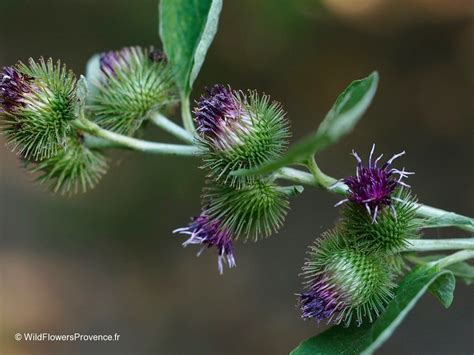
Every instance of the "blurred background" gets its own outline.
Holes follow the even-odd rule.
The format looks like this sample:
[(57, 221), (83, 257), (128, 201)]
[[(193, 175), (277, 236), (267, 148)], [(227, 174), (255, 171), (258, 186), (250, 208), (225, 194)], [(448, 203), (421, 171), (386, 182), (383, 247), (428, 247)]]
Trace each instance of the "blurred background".
[[(46, 189), (33, 183), (34, 176), (24, 171), (16, 157), (5, 148), (2, 139), (0, 153), (0, 354), (285, 354), (304, 339), (325, 329), (300, 319), (294, 294), (300, 290), (299, 272), (308, 245), (337, 219), (337, 210), (331, 206), (340, 198), (309, 188), (295, 199), (282, 232), (262, 242), (236, 245), (237, 268), (218, 276), (215, 253), (208, 251), (196, 259), (196, 248), (181, 248), (182, 237), (172, 235), (171, 230), (188, 224), (189, 218), (199, 212), (203, 172), (197, 169), (199, 161), (188, 158), (177, 159), (127, 152), (111, 152), (111, 170), (94, 191), (71, 197), (52, 196)], [(471, 0), (324, 0), (254, 0), (225, 1), (219, 30), (194, 89), (195, 99), (205, 87), (221, 81), (240, 89), (251, 88), (266, 92), (285, 106), (294, 130), (293, 142), (316, 127), (341, 91), (353, 80), (363, 77), (376, 68), (382, 77), (374, 103), (352, 135), (318, 155), (319, 166), (330, 175), (341, 177), (354, 173), (355, 163), (348, 153), (354, 148), (365, 158), (373, 141), (386, 156), (406, 149), (407, 155), (397, 163), (417, 172), (409, 181), (422, 202), (473, 216), (474, 50), (474, 6)], [(41, 55), (61, 59), (80, 75), (88, 59), (94, 53), (129, 45), (159, 45), (156, 0), (1, 0), (0, 67)], [(379, 354), (472, 354), (474, 349), (473, 290), (458, 282), (454, 303), (448, 312), (430, 295), (426, 295)], [(120, 343), (52, 343), (16, 342), (12, 336), (18, 332), (121, 334)], [(429, 237), (463, 236), (460, 231), (430, 230)], [(173, 141), (151, 126), (146, 135), (150, 139)]]

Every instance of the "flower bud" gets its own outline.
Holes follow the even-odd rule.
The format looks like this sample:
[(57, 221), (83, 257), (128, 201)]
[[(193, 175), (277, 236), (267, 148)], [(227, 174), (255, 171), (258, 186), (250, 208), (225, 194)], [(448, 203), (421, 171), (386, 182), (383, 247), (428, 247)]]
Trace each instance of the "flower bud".
[(377, 165), (384, 154), (380, 155), (373, 163), (372, 158), (375, 147), (374, 143), (369, 157), (368, 166), (363, 166), (361, 159), (355, 151), (352, 151), (352, 155), (356, 158), (357, 162), (356, 175), (343, 179), (343, 181), (349, 188), (349, 193), (348, 198), (339, 202), (336, 206), (349, 201), (365, 208), (372, 219), (372, 223), (376, 223), (379, 212), (386, 207), (393, 209), (392, 196), (396, 189), (402, 187), (411, 187), (401, 180), (409, 176), (413, 172), (407, 172), (403, 169), (399, 170), (391, 167), (392, 162), (397, 158), (405, 154), (404, 151), (395, 155), (380, 167)]
[(289, 136), (288, 125), (285, 114), (278, 103), (270, 101), (268, 96), (259, 97), (256, 92), (250, 91), (246, 94), (232, 90), (229, 86), (215, 85), (207, 94), (201, 97), (194, 111), (199, 139), (207, 153), (204, 158), (204, 168), (208, 169), (210, 177), (216, 181), (232, 186), (240, 186), (254, 179), (253, 177), (236, 177), (228, 174), (235, 170), (253, 168), (279, 157), (286, 147)]
[(54, 156), (64, 145), (67, 138), (73, 130), (70, 123), (75, 117), (75, 107), (76, 101), (75, 86), (76, 80), (74, 75), (58, 62), (54, 64), (51, 58), (46, 61), (42, 58), (37, 62), (30, 59), (27, 65), (20, 62), (17, 66), (4, 68), (0, 76), (0, 117), (3, 122), (3, 129), (10, 145), (24, 158), (35, 160), (40, 160)]
[(133, 47), (126, 47), (119, 50), (105, 53), (100, 57), (100, 75), (93, 80), (93, 93), (91, 101), (91, 108), (96, 117), (96, 122), (105, 128), (122, 134), (133, 135), (142, 124), (148, 112), (152, 109), (164, 110), (168, 104), (176, 102), (175, 90), (171, 70), (166, 61), (165, 55), (161, 52), (152, 48), (148, 49), (137, 46)]
[(238, 189), (223, 185), (219, 185), (209, 188), (205, 192), (205, 199), (207, 202), (206, 213), (213, 218), (219, 219), (222, 225), (231, 230), (236, 239), (242, 238), (245, 242), (249, 239), (256, 241), (262, 237), (267, 237), (278, 230), (283, 224), (287, 212), (289, 208), (288, 196), (278, 188), (275, 184), (261, 180), (256, 180)]
[(407, 191), (400, 191), (400, 196), (391, 202), (391, 209), (384, 208), (378, 214), (377, 223), (373, 223), (372, 217), (367, 214), (366, 210), (359, 205), (349, 202), (344, 206), (343, 213), (344, 218), (343, 221), (344, 228), (351, 236), (350, 238), (366, 251), (380, 251), (386, 253), (394, 253), (408, 245), (408, 239), (418, 238), (420, 226), (419, 220), (416, 215), (415, 199)]
[(69, 139), (65, 147), (54, 156), (44, 160), (35, 165), (32, 169), (33, 172), (40, 172), (39, 182), (49, 184), (53, 192), (62, 194), (69, 193), (77, 193), (82, 190), (84, 192), (94, 187), (107, 170), (107, 163), (105, 158), (99, 151), (91, 149), (84, 145), (83, 138), (79, 133), (74, 137)]
[(224, 227), (219, 219), (208, 216), (205, 210), (203, 211), (200, 216), (194, 218), (188, 227), (180, 228), (175, 230), (174, 233), (179, 233), (191, 236), (182, 244), (185, 247), (193, 243), (202, 246), (197, 255), (198, 256), (207, 248), (215, 247), (217, 249), (218, 259), (218, 270), (221, 275), (223, 272), (223, 266), (226, 262), (230, 269), (236, 266), (233, 250), (232, 234), (231, 231)]
[(362, 324), (363, 318), (367, 318), (371, 321), (382, 312), (385, 306), (393, 296), (391, 289), (395, 286), (392, 281), (393, 275), (393, 270), (385, 265), (384, 258), (377, 254), (367, 254), (355, 248), (351, 248), (346, 242), (344, 233), (338, 229), (328, 232), (310, 248), (309, 257), (303, 267), (306, 290), (298, 296), (303, 319), (315, 318), (319, 321), (325, 319), (329, 322), (350, 324), (354, 317), (358, 325)]

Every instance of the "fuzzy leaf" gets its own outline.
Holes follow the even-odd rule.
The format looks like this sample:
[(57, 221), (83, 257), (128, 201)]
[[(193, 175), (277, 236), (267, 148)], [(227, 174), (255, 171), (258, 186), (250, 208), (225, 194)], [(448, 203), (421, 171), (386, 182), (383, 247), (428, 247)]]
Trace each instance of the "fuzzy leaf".
[(159, 9), (160, 25), (159, 30), (164, 49), (170, 63), (174, 70), (176, 83), (184, 97), (189, 95), (192, 86), (203, 64), (207, 51), (210, 46), (217, 31), (218, 21), (222, 6), (222, 0), (161, 0)]
[(366, 78), (354, 81), (339, 95), (330, 111), (328, 113), (316, 132), (311, 134), (289, 149), (286, 155), (278, 159), (253, 169), (239, 170), (232, 173), (236, 176), (244, 176), (269, 173), (285, 166), (293, 164), (302, 163), (317, 152), (334, 143), (350, 132), (365, 112), (371, 103), (376, 91), (379, 77), (377, 72), (374, 72)]
[(455, 283), (455, 278), (452, 272), (451, 273), (447, 273), (439, 277), (430, 285), (429, 290), (440, 302), (445, 308), (449, 308), (452, 303), (454, 295)]
[[(460, 262), (453, 264), (446, 267), (445, 268), (453, 273), (455, 277), (460, 279), (468, 285), (472, 284), (474, 281), (474, 266), (466, 262)], [(433, 254), (435, 255), (420, 256), (416, 256), (417, 261), (423, 263), (428, 263), (443, 258), (447, 256), (446, 254)]]
[[(345, 328), (341, 325), (335, 326), (324, 332), (303, 342), (291, 352), (291, 355), (310, 355), (321, 354), (328, 355), (371, 354), (383, 344), (393, 333), (416, 303), (431, 286), (437, 296), (442, 298), (445, 306), (451, 298), (454, 289), (451, 271), (444, 270), (431, 266), (422, 266), (415, 269), (403, 279), (397, 290), (394, 298), (389, 304), (385, 312), (373, 323), (365, 323), (359, 327), (355, 325)], [(440, 279), (444, 281), (439, 284), (434, 283)], [(444, 284), (447, 281), (449, 285)]]

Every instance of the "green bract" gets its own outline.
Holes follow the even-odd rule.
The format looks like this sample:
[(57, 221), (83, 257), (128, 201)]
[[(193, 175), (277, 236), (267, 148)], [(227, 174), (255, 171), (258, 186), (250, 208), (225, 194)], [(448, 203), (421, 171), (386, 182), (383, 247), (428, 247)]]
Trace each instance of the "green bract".
[(372, 322), (375, 316), (379, 315), (393, 296), (392, 290), (395, 286), (392, 281), (394, 274), (392, 268), (386, 265), (383, 254), (375, 253), (367, 253), (354, 247), (347, 242), (347, 234), (338, 228), (324, 233), (321, 239), (316, 241), (314, 245), (310, 247), (309, 256), (303, 268), (303, 275), (307, 280), (308, 286), (312, 284), (312, 291), (323, 304), (325, 311), (329, 312), (328, 318), (337, 324), (342, 323), (349, 325), (354, 318), (359, 325), (365, 318)]
[(93, 150), (85, 146), (83, 141), (83, 137), (79, 134), (75, 137), (69, 139), (66, 147), (54, 156), (39, 163), (31, 169), (32, 171), (41, 173), (39, 180), (42, 183), (47, 183), (55, 193), (75, 193), (93, 188), (107, 171), (107, 163), (105, 157), (99, 151)]
[(379, 214), (375, 223), (364, 207), (350, 202), (344, 206), (343, 213), (344, 217), (343, 222), (344, 228), (350, 233), (350, 237), (362, 248), (369, 251), (382, 251), (386, 253), (396, 252), (403, 248), (408, 246), (408, 239), (419, 238), (420, 221), (416, 216), (415, 198), (407, 192), (400, 193), (400, 201), (393, 201), (393, 209), (386, 207)]
[(282, 225), (289, 207), (288, 196), (279, 189), (277, 185), (261, 180), (257, 180), (239, 189), (222, 185), (213, 186), (205, 190), (206, 213), (212, 218), (220, 221), (223, 226), (231, 230), (236, 239), (243, 238), (245, 241), (251, 239), (255, 241), (262, 237), (268, 236), (277, 231)]
[[(208, 176), (214, 180), (227, 185), (240, 187), (248, 183), (255, 181), (256, 177), (252, 176), (238, 177), (229, 173), (241, 169), (250, 169), (280, 157), (288, 145), (289, 131), (289, 124), (279, 103), (270, 101), (270, 97), (266, 95), (260, 96), (254, 91), (250, 91), (246, 94), (223, 87), (215, 86), (208, 97), (202, 97), (195, 111), (200, 136), (199, 140), (206, 152), (203, 158), (204, 162), (203, 167), (209, 171)], [(216, 99), (221, 101), (216, 103)]]
[[(0, 112), (3, 122), (3, 130), (10, 145), (24, 158), (35, 160), (40, 160), (54, 156), (57, 152), (63, 148), (68, 137), (72, 131), (71, 121), (75, 118), (75, 87), (76, 79), (73, 73), (58, 61), (55, 65), (51, 58), (46, 61), (42, 58), (37, 62), (30, 58), (28, 65), (21, 62), (15, 67), (6, 69), (11, 71), (8, 76), (4, 74), (4, 86), (7, 79), (13, 84), (5, 89), (4, 96), (10, 94), (10, 106)], [(4, 98), (4, 105), (9, 102)]]
[(105, 128), (122, 134), (133, 135), (142, 124), (148, 112), (152, 109), (165, 110), (168, 105), (176, 101), (175, 89), (171, 70), (167, 64), (165, 56), (152, 48), (147, 49), (139, 47), (127, 47), (120, 50), (108, 52), (102, 55), (100, 59), (100, 73), (93, 78), (91, 91), (90, 108), (95, 117), (96, 122)]

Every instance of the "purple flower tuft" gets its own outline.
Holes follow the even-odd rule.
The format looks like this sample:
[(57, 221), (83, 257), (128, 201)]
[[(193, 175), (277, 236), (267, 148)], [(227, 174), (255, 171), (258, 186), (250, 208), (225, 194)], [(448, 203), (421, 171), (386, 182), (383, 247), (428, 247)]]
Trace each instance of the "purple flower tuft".
[(173, 232), (177, 232), (190, 235), (190, 236), (183, 244), (184, 247), (191, 244), (199, 244), (203, 246), (198, 253), (198, 257), (206, 248), (216, 247), (218, 252), (218, 270), (221, 275), (223, 272), (223, 266), (224, 262), (227, 263), (229, 268), (235, 267), (236, 265), (233, 252), (232, 233), (227, 229), (222, 227), (220, 222), (215, 219), (210, 219), (204, 211), (200, 216), (195, 217), (188, 227), (178, 229)]
[(26, 75), (24, 75), (12, 67), (5, 67), (0, 75), (0, 110), (12, 113), (16, 111), (19, 107), (24, 105), (23, 99), (25, 95), (33, 90), (32, 85), (33, 78)]
[(251, 127), (248, 117), (244, 113), (240, 103), (236, 96), (236, 93), (228, 86), (217, 84), (210, 89), (206, 89), (207, 95), (202, 95), (194, 112), (198, 132), (204, 139), (210, 142), (218, 149), (225, 149), (240, 143), (239, 134), (247, 131)]
[(328, 281), (323, 278), (315, 282), (309, 291), (299, 294), (299, 306), (302, 313), (301, 317), (304, 319), (308, 319), (315, 318), (319, 321), (330, 318), (334, 313), (342, 308), (342, 304), (339, 299), (338, 293), (331, 287), (329, 287)]
[(399, 170), (391, 167), (392, 162), (397, 158), (405, 154), (405, 151), (395, 155), (380, 167), (377, 166), (383, 154), (372, 162), (372, 158), (375, 148), (375, 144), (373, 144), (369, 158), (368, 165), (363, 167), (361, 159), (355, 151), (352, 151), (352, 155), (356, 158), (357, 162), (356, 175), (343, 179), (343, 181), (349, 188), (349, 193), (348, 198), (341, 201), (335, 206), (337, 206), (348, 201), (364, 206), (372, 218), (372, 222), (375, 223), (379, 212), (386, 206), (390, 207), (395, 214), (395, 211), (392, 205), (392, 195), (398, 186), (410, 188), (411, 187), (401, 180), (409, 176), (413, 172), (407, 172), (403, 169)]
[(126, 69), (128, 65), (128, 58), (130, 57), (130, 53), (131, 47), (126, 47), (118, 51), (110, 51), (102, 54), (100, 58), (100, 69), (107, 77), (111, 77), (116, 76), (118, 71), (121, 70)]

